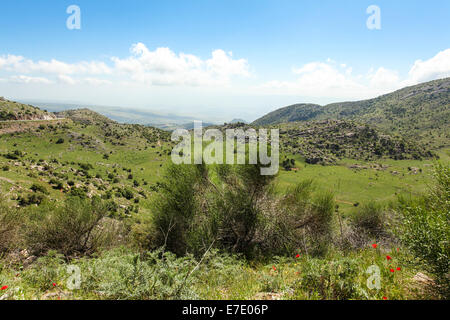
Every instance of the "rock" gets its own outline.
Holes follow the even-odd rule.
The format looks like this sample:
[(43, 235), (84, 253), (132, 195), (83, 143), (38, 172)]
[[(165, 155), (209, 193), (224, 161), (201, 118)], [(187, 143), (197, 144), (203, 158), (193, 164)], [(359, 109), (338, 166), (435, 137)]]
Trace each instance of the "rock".
[(65, 298), (71, 295), (71, 293), (66, 291), (59, 291), (57, 292), (48, 292), (41, 296), (41, 300), (51, 300)]
[(281, 300), (283, 296), (283, 294), (282, 293), (260, 292), (261, 293), (257, 293), (254, 298), (257, 300)]
[(36, 256), (29, 256), (28, 259), (27, 257), (23, 263), (23, 267), (25, 268), (31, 265), (37, 258)]
[(434, 284), (434, 280), (432, 279), (426, 275), (420, 272), (418, 272), (413, 278), (414, 281), (429, 285), (430, 285)]

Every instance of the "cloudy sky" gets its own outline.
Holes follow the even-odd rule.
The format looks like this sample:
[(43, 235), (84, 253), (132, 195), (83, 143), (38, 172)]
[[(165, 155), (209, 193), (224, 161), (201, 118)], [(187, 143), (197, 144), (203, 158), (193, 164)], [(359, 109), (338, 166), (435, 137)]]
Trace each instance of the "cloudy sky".
[[(370, 98), (409, 85), (450, 76), (450, 1), (364, 1), (238, 0), (151, 0), (106, 1), (100, 0), (33, 0), (0, 1), (0, 95), (12, 99), (119, 106), (196, 116), (205, 120), (229, 120), (236, 117), (252, 120), (267, 112), (292, 103), (307, 102), (324, 104), (332, 102)], [(66, 13), (70, 4), (80, 7), (80, 29), (68, 29), (67, 20), (76, 12)], [(380, 10), (380, 29), (368, 29), (367, 22), (374, 12), (367, 13), (367, 8), (375, 4)], [(70, 19), (72, 26), (77, 20)]]

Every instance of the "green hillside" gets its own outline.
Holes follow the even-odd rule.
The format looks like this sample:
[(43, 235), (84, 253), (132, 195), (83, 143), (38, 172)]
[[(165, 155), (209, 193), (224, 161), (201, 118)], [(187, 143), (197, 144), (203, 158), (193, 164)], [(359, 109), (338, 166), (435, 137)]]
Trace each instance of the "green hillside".
[(394, 136), (382, 133), (375, 127), (369, 125), (347, 120), (323, 120), (321, 121), (296, 122), (277, 125), (280, 129), (280, 135), (282, 151), (293, 154), (297, 154), (305, 158), (306, 162), (312, 164), (329, 164), (336, 163), (344, 158), (368, 161), (386, 158), (397, 160), (430, 158), (434, 155), (428, 150), (417, 143), (399, 136)]
[(297, 104), (276, 110), (254, 121), (252, 125), (267, 125), (287, 122), (334, 119), (347, 119), (356, 120), (360, 122), (372, 124), (390, 133), (397, 133), (420, 141), (433, 148), (445, 147), (450, 145), (450, 134), (448, 129), (450, 125), (450, 78), (432, 81), (409, 87), (372, 99), (360, 101), (335, 103), (324, 106), (305, 104)]
[(47, 120), (56, 119), (55, 115), (46, 111), (40, 109), (36, 107), (29, 105), (7, 100), (0, 96), (0, 121), (23, 120)]

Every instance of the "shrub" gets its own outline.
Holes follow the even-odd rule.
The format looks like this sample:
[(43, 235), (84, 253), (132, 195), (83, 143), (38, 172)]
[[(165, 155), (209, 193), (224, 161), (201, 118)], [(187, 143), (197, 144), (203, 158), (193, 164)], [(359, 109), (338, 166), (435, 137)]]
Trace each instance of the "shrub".
[(132, 190), (128, 188), (125, 188), (121, 190), (121, 193), (124, 198), (128, 200), (130, 200), (134, 198), (134, 194)]
[(153, 203), (154, 211), (154, 218), (153, 218), (155, 230), (149, 232), (154, 233), (156, 246), (165, 246), (174, 253), (183, 254), (188, 250), (189, 232), (193, 226), (193, 218), (198, 208), (198, 204), (196, 200), (197, 191), (201, 181), (201, 171), (199, 166), (187, 165), (176, 165), (172, 164), (167, 167), (164, 177), (164, 183), (161, 183), (159, 191)]
[(37, 192), (38, 192), (48, 195), (49, 193), (45, 187), (41, 185), (34, 183), (30, 188), (32, 191)]
[(167, 168), (164, 183), (160, 183), (154, 201), (154, 209), (153, 230), (149, 231), (156, 246), (166, 246), (170, 250), (178, 254), (191, 253), (198, 257), (211, 246), (233, 253), (242, 253), (249, 257), (256, 254), (291, 254), (301, 245), (312, 254), (323, 254), (331, 241), (332, 214), (334, 206), (333, 197), (329, 194), (318, 195), (313, 200), (309, 199), (310, 193), (301, 188), (297, 189), (295, 194), (300, 197), (295, 201), (295, 196), (277, 197), (272, 191), (271, 182), (274, 176), (261, 176), (259, 165), (242, 165), (238, 166), (218, 165), (211, 170), (203, 165), (190, 166), (186, 165), (172, 165)]
[(45, 256), (38, 258), (36, 262), (28, 269), (22, 274), (23, 280), (34, 288), (44, 291), (49, 290), (53, 288), (53, 284), (61, 277), (64, 271), (64, 263), (63, 256), (55, 251), (49, 251)]
[(99, 228), (100, 223), (103, 218), (107, 216), (110, 208), (108, 203), (102, 202), (98, 197), (91, 200), (81, 199), (76, 198), (69, 198), (62, 207), (56, 207), (50, 203), (38, 208), (30, 216), (30, 220), (27, 225), (26, 230), (26, 238), (29, 246), (35, 254), (43, 254), (53, 249), (67, 257), (92, 254), (100, 247), (102, 239), (106, 231)]
[(370, 202), (360, 207), (351, 218), (351, 223), (356, 232), (364, 233), (376, 238), (380, 236), (384, 231), (384, 220), (385, 222), (384, 208), (374, 202)]
[(182, 258), (178, 258), (173, 254), (169, 252), (165, 252), (161, 249), (141, 254), (127, 250), (124, 248), (119, 248), (114, 250), (106, 252), (100, 257), (94, 260), (83, 260), (80, 265), (84, 280), (81, 289), (90, 292), (95, 291), (101, 293), (102, 298), (109, 299), (143, 300), (166, 299), (193, 299), (198, 298), (192, 290), (193, 277), (188, 277), (188, 274), (193, 270), (196, 265), (196, 261), (190, 256)]
[(295, 287), (296, 295), (301, 295), (305, 290), (309, 299), (342, 300), (357, 299), (363, 297), (363, 293), (356, 279), (359, 273), (357, 261), (347, 258), (343, 258), (333, 261), (318, 259), (311, 259), (306, 262), (302, 269), (302, 277)]
[(73, 197), (83, 199), (87, 199), (87, 192), (88, 192), (87, 188), (83, 187), (77, 188), (78, 187), (73, 187), (69, 193), (68, 195), (71, 197)]
[(403, 220), (399, 231), (401, 239), (410, 249), (418, 259), (422, 261), (425, 268), (434, 275), (439, 286), (437, 288), (447, 299), (450, 295), (449, 263), (450, 259), (450, 227), (449, 223), (450, 219), (450, 165), (436, 164), (434, 174), (436, 185), (421, 199), (414, 201), (401, 200), (402, 204), (400, 210)]
[(4, 200), (5, 199), (0, 198), (0, 257), (2, 253), (3, 253), (8, 251), (18, 244), (18, 233), (20, 225), (21, 217), (17, 209), (8, 207)]
[(262, 251), (278, 255), (292, 255), (299, 247), (304, 252), (310, 255), (324, 255), (332, 241), (334, 202), (332, 194), (326, 192), (313, 195), (314, 187), (312, 180), (306, 180), (287, 190), (284, 195), (279, 198), (268, 201), (268, 206), (265, 210), (264, 223), (264, 228), (259, 236), (261, 244)]
[(18, 204), (23, 207), (31, 205), (39, 205), (44, 201), (45, 197), (41, 194), (40, 194), (32, 193), (34, 194), (29, 194), (25, 196), (19, 196), (17, 200), (18, 200)]

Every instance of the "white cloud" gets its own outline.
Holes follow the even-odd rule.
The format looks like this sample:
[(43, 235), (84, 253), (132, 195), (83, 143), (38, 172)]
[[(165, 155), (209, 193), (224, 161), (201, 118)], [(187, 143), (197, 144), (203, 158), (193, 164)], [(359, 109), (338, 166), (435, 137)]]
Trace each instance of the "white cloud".
[[(249, 76), (247, 59), (234, 59), (231, 52), (226, 53), (222, 50), (213, 50), (210, 59), (202, 59), (194, 55), (182, 53), (177, 54), (168, 48), (158, 48), (153, 51), (149, 50), (143, 43), (137, 43), (130, 48), (131, 56), (123, 59), (116, 57), (110, 58), (114, 66), (108, 66), (105, 62), (97, 61), (85, 61), (74, 63), (68, 63), (54, 59), (36, 61), (15, 55), (8, 55), (0, 56), (0, 71), (18, 74), (25, 74), (37, 79), (45, 75), (53, 77), (56, 82), (68, 85), (86, 84), (95, 86), (104, 85), (111, 85), (115, 81), (122, 83), (168, 86), (211, 86), (226, 85), (231, 82), (232, 77), (237, 76), (245, 77)], [(100, 79), (89, 77), (82, 78), (83, 75), (99, 75), (111, 77), (107, 79)], [(27, 83), (25, 78), (15, 78), (9, 80)]]
[(275, 89), (275, 93), (283, 93), (307, 96), (312, 97), (332, 97), (336, 96), (344, 98), (349, 98), (353, 97), (355, 92), (360, 92), (364, 91), (364, 86), (357, 81), (356, 77), (352, 76), (352, 68), (344, 68), (341, 66), (337, 66), (334, 61), (328, 58), (327, 62), (314, 62), (308, 63), (299, 68), (295, 68), (291, 71), (299, 77), (293, 81), (272, 81), (262, 85), (266, 89)]
[(71, 77), (66, 75), (58, 75), (58, 79), (61, 83), (70, 85), (74, 85), (77, 84), (78, 81), (77, 81)]
[[(43, 84), (47, 85), (57, 83), (80, 88), (80, 92), (86, 91), (86, 87), (109, 86), (115, 85), (125, 88), (142, 90), (150, 86), (184, 86), (187, 93), (191, 86), (221, 88), (230, 84), (237, 77), (250, 77), (249, 65), (246, 59), (235, 59), (232, 53), (220, 49), (212, 51), (208, 58), (202, 58), (191, 54), (177, 53), (168, 48), (161, 47), (151, 50), (143, 43), (137, 43), (131, 47), (129, 56), (123, 58), (113, 57), (104, 61), (85, 61), (70, 63), (54, 59), (34, 61), (18, 55), (0, 55), (0, 82), (4, 83)], [(426, 81), (450, 76), (450, 49), (446, 49), (427, 60), (417, 60), (412, 65), (408, 73), (401, 77), (398, 71), (380, 66), (355, 74), (350, 64), (336, 61), (330, 58), (325, 61), (313, 61), (291, 70), (296, 79), (288, 81), (281, 79), (256, 85), (256, 94), (269, 94), (315, 98), (324, 100), (361, 99), (372, 97), (395, 90), (404, 86)], [(247, 92), (253, 88), (234, 86), (233, 89)], [(170, 92), (165, 88), (157, 88), (163, 92)]]
[(24, 75), (16, 75), (9, 78), (9, 82), (17, 83), (36, 84), (50, 84), (53, 82), (48, 79), (43, 77), (32, 77)]
[(58, 75), (58, 79), (60, 83), (66, 84), (68, 85), (85, 84), (93, 86), (110, 85), (114, 84), (113, 83), (112, 81), (102, 79), (94, 78), (87, 78), (75, 79), (72, 77), (65, 75)]
[(61, 75), (84, 74), (98, 75), (101, 74), (111, 74), (112, 70), (103, 62), (92, 61), (88, 62), (84, 61), (72, 64), (53, 59), (49, 61), (40, 61), (34, 62), (33, 60), (27, 59), (21, 56), (9, 55), (0, 57), (0, 70), (4, 70), (10, 72), (26, 73), (27, 74), (32, 73), (55, 74)]
[(107, 85), (111, 85), (114, 83), (108, 80), (92, 78), (85, 78), (81, 81), (84, 83), (95, 86)]
[(412, 84), (428, 81), (441, 78), (450, 77), (450, 48), (445, 50), (438, 53), (437, 55), (430, 59), (425, 61), (419, 60), (415, 61), (413, 66), (409, 72), (409, 77), (408, 81)]
[(368, 78), (370, 79), (370, 86), (373, 88), (378, 88), (382, 89), (384, 88), (389, 90), (390, 89), (398, 87), (400, 79), (397, 71), (387, 69), (383, 67), (379, 67), (375, 72), (369, 72)]
[(411, 68), (407, 77), (402, 79), (399, 75), (398, 71), (380, 67), (378, 69), (370, 68), (367, 74), (353, 74), (353, 69), (346, 64), (337, 64), (337, 62), (329, 58), (324, 62), (311, 62), (306, 64), (299, 68), (295, 68), (291, 71), (298, 77), (293, 81), (270, 81), (262, 85), (266, 93), (286, 94), (320, 98), (347, 99), (359, 99), (372, 97), (396, 90), (402, 87), (436, 79), (450, 77), (450, 48), (438, 53), (437, 55), (425, 61), (417, 60)]
[(222, 50), (216, 50), (212, 52), (212, 57), (207, 60), (203, 60), (193, 55), (181, 53), (178, 55), (168, 48), (158, 48), (151, 52), (143, 43), (139, 43), (132, 46), (131, 50), (132, 56), (125, 59), (115, 57), (111, 58), (115, 65), (115, 69), (130, 76), (136, 82), (154, 85), (172, 85), (203, 86), (228, 84), (232, 76), (249, 76), (247, 60), (243, 59), (236, 60), (232, 58), (232, 53), (227, 53)]

